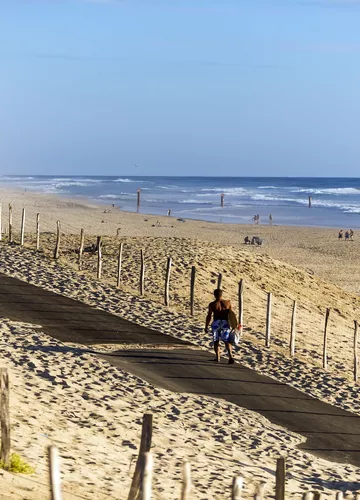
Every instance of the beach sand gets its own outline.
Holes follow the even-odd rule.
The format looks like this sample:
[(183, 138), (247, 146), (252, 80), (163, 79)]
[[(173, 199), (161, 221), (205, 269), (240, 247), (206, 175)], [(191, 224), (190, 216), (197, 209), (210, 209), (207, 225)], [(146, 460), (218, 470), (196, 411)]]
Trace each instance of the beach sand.
[[(91, 205), (85, 200), (69, 200), (29, 193), (1, 191), (3, 232), (7, 227), (7, 203), (13, 204), (14, 239), (18, 242), (22, 207), (26, 208), (25, 247), (1, 245), (0, 271), (18, 278), (191, 342), (207, 350), (211, 349), (209, 339), (203, 332), (206, 305), (217, 282), (218, 272), (223, 274), (223, 289), (236, 308), (238, 281), (244, 279), (244, 335), (236, 358), (247, 366), (300, 389), (306, 393), (360, 415), (360, 390), (352, 380), (352, 349), (353, 321), (357, 319), (360, 303), (359, 241), (338, 242), (336, 229), (226, 225), (121, 212), (112, 207)], [(36, 474), (27, 478), (3, 473), (0, 489), (3, 498), (46, 498), (47, 482), (46, 445), (57, 444), (63, 459), (64, 498), (126, 498), (139, 442), (142, 413), (154, 412), (154, 453), (155, 457), (154, 499), (179, 498), (182, 459), (192, 462), (194, 485), (193, 498), (228, 499), (232, 476), (241, 474), (245, 481), (245, 498), (250, 498), (260, 481), (267, 482), (268, 498), (272, 498), (276, 457), (286, 455), (288, 459), (287, 498), (298, 498), (305, 490), (322, 490), (327, 498), (333, 498), (335, 489), (356, 491), (360, 469), (346, 464), (334, 464), (298, 450), (296, 446), (304, 438), (272, 424), (263, 417), (225, 402), (199, 395), (175, 394), (155, 387), (110, 365), (77, 345), (65, 345), (45, 335), (34, 325), (26, 325), (1, 318), (2, 365), (10, 368), (13, 448), (36, 468)], [(97, 255), (84, 254), (83, 270), (79, 273), (76, 252), (81, 227), (85, 229), (86, 245), (96, 242), (96, 236), (103, 236), (103, 278), (96, 281)], [(272, 344), (270, 348), (263, 347), (267, 292), (273, 292)], [(288, 349), (292, 306), (297, 300), (297, 340), (296, 359), (290, 359)], [(321, 367), (325, 308), (330, 308), (328, 372)], [(197, 270), (195, 316), (189, 317), (189, 291), (190, 269), (194, 264)], [(173, 258), (169, 308), (163, 305), (165, 267), (168, 255)], [(121, 290), (116, 289), (116, 260), (120, 241), (124, 246)], [(56, 219), (61, 221), (61, 258), (56, 262), (51, 258), (55, 245)], [(145, 250), (145, 295), (139, 296), (140, 248)], [(244, 246), (245, 235), (259, 235), (266, 241), (262, 247)], [(34, 253), (36, 213), (40, 213), (40, 253)], [(90, 346), (101, 353), (122, 347), (121, 346)], [(224, 422), (231, 421), (231, 430), (224, 429)]]

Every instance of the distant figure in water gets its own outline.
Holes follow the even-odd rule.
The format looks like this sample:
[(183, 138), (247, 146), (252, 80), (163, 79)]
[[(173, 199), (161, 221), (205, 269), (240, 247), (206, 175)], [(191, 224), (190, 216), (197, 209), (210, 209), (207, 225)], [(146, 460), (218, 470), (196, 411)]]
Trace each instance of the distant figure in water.
[(208, 333), (208, 329), (213, 316), (213, 321), (211, 325), (214, 343), (214, 349), (216, 356), (215, 361), (220, 362), (220, 340), (224, 342), (229, 356), (228, 364), (233, 364), (234, 360), (232, 352), (231, 335), (231, 329), (228, 316), (231, 305), (230, 301), (222, 299), (222, 295), (223, 293), (221, 289), (216, 289), (214, 292), (215, 301), (211, 302), (208, 307), (208, 312), (206, 318), (205, 333)]
[(338, 237), (339, 241), (342, 240), (343, 236), (343, 230), (341, 229), (338, 234)]
[(167, 215), (170, 216), (171, 214), (171, 209), (169, 209)]
[(273, 221), (272, 215), (270, 212), (269, 217), (269, 225), (272, 225), (272, 219)]

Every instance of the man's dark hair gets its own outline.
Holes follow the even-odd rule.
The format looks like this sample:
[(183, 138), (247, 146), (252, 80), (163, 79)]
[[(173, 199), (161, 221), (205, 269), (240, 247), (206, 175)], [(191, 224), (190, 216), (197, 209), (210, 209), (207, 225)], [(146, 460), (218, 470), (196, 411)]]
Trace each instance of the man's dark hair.
[(216, 299), (220, 299), (222, 297), (223, 291), (220, 289), (215, 289), (214, 291), (214, 295)]

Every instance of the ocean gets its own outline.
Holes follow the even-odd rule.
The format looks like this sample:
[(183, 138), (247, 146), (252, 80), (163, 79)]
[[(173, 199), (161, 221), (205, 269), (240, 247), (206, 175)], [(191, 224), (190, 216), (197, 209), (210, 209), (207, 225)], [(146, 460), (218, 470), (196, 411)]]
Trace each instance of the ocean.
[[(360, 178), (312, 178), (280, 177), (170, 177), (98, 176), (0, 176), (0, 187), (4, 188), (8, 186), (19, 189), (68, 197), (84, 197), (93, 202), (109, 205), (114, 205), (124, 211), (137, 211), (137, 190), (140, 189), (141, 204), (139, 212), (165, 216), (170, 209), (172, 217), (187, 218), (230, 223), (252, 223), (254, 215), (259, 214), (261, 223), (268, 223), (270, 213), (274, 225), (293, 225), (344, 228), (360, 228)], [(308, 207), (308, 197), (312, 196), (312, 208)], [(224, 207), (220, 205), (222, 193), (224, 197)]]

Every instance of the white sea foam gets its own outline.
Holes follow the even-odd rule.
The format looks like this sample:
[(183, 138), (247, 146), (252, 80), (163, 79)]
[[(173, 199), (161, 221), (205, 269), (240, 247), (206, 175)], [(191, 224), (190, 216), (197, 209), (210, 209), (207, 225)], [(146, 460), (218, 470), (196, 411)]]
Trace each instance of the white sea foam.
[(360, 195), (360, 189), (349, 187), (345, 187), (343, 188), (328, 188), (322, 189), (310, 188), (304, 189), (306, 188), (294, 188), (290, 191), (296, 193), (306, 193), (317, 194), (322, 195), (320, 194), (343, 195), (352, 195), (350, 194)]
[(117, 199), (118, 197), (118, 195), (112, 194), (106, 194), (98, 196), (99, 199)]
[(112, 182), (116, 182), (129, 183), (138, 182), (142, 182), (144, 181), (139, 181), (131, 180), (127, 178), (118, 178)]
[(268, 185), (270, 186), (264, 185), (266, 186), (258, 186), (258, 189), (277, 189), (277, 187), (276, 186)]
[(218, 188), (211, 188), (201, 189), (202, 192), (208, 192), (209, 194), (213, 192), (222, 193), (229, 196), (238, 196), (244, 194), (248, 195), (250, 191), (246, 189), (241, 187), (236, 187), (234, 188), (222, 188), (224, 189)]

